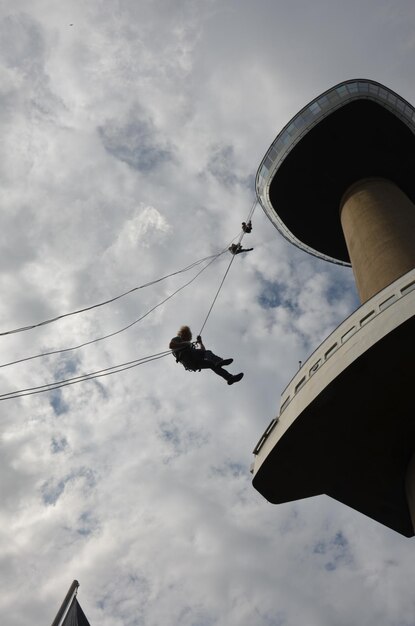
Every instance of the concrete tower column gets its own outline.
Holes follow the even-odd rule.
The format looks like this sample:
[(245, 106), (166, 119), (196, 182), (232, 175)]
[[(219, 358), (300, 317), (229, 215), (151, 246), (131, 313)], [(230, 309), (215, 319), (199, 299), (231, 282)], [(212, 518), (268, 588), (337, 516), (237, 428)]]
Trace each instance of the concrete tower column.
[(415, 267), (415, 206), (405, 194), (393, 182), (378, 178), (368, 178), (355, 183), (347, 190), (342, 199), (340, 209), (342, 227), (351, 261), (358, 292), (362, 303)]

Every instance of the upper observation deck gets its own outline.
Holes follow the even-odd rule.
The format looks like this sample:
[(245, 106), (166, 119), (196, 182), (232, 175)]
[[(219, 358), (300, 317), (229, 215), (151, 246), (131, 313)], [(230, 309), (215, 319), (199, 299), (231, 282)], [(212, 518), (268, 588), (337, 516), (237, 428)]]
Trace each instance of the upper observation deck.
[(393, 182), (415, 203), (415, 109), (396, 93), (375, 81), (356, 79), (343, 82), (326, 91), (302, 109), (283, 129), (273, 142), (261, 163), (256, 176), (256, 192), (263, 209), (276, 227), (288, 240), (311, 254), (341, 265), (351, 265), (339, 217), (342, 196), (353, 183), (366, 178), (384, 178)]

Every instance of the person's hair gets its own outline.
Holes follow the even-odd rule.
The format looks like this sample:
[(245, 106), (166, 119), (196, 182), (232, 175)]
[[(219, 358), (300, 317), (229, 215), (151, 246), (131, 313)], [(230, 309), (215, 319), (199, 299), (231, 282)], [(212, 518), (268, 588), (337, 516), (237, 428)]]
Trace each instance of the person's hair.
[(179, 337), (186, 341), (190, 341), (192, 338), (192, 333), (190, 327), (185, 325), (180, 328), (177, 334), (178, 334)]

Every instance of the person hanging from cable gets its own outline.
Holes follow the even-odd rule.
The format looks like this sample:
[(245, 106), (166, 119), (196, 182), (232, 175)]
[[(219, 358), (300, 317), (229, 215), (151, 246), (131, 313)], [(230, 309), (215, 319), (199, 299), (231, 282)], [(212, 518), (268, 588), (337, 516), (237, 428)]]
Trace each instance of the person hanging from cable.
[(192, 342), (192, 334), (189, 326), (182, 326), (175, 337), (170, 341), (169, 348), (172, 350), (177, 362), (182, 364), (187, 370), (194, 371), (205, 369), (210, 369), (218, 375), (225, 379), (228, 385), (238, 382), (243, 378), (244, 374), (240, 373), (234, 376), (222, 367), (233, 363), (233, 358), (223, 359), (205, 348), (200, 335), (197, 336), (196, 342)]
[(245, 252), (251, 251), (254, 249), (252, 248), (242, 248), (242, 247), (241, 243), (235, 244), (235, 243), (230, 245), (228, 249), (231, 254), (236, 255)]
[(251, 233), (252, 229), (252, 223), (250, 219), (246, 224), (246, 222), (242, 222), (242, 228), (243, 232), (247, 234)]

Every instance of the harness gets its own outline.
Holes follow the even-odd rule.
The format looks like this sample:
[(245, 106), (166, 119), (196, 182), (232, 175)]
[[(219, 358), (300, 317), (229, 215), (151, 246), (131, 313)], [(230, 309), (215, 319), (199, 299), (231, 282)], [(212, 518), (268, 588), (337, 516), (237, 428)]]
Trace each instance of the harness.
[(193, 366), (182, 361), (180, 357), (184, 351), (185, 352), (195, 350), (194, 346), (196, 345), (196, 342), (193, 342), (191, 346), (191, 347), (182, 348), (172, 352), (172, 354), (176, 361), (176, 363), (180, 363), (185, 369), (185, 370), (195, 372), (199, 372), (202, 370), (201, 369), (197, 367), (193, 367)]

